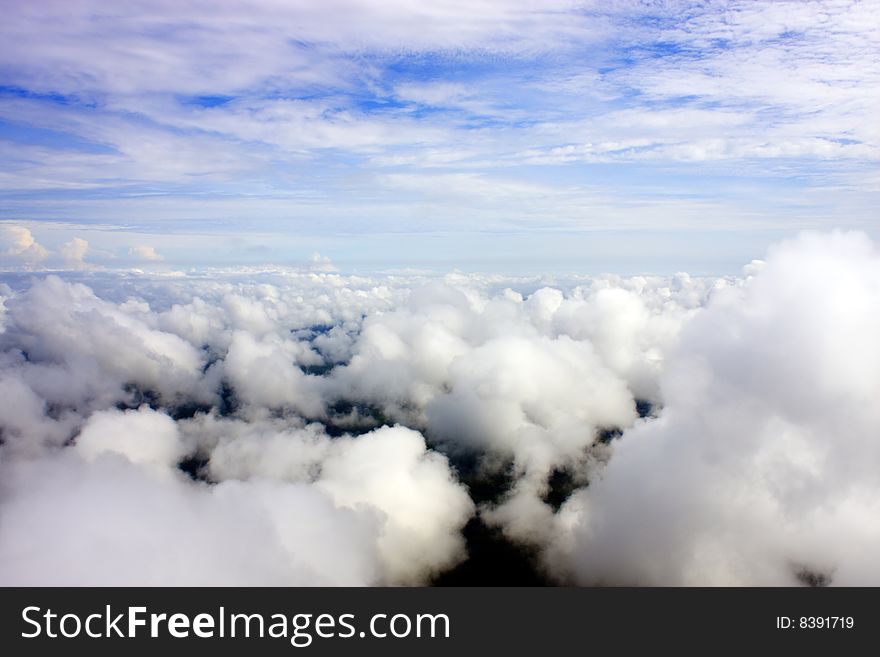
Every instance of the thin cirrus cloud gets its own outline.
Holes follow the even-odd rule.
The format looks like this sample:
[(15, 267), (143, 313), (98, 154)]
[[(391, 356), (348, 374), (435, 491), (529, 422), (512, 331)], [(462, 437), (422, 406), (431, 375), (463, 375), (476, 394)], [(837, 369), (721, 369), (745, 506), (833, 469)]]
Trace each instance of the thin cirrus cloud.
[[(304, 243), (271, 249), (260, 257), (276, 261), (326, 250), (343, 264), (365, 264), (345, 248), (343, 234), (453, 233), (491, 244), (480, 231), (535, 234), (562, 248), (561, 229), (589, 255), (596, 232), (621, 231), (616, 248), (623, 252), (632, 228), (664, 234), (693, 231), (692, 260), (709, 247), (716, 231), (744, 233), (740, 262), (780, 234), (838, 224), (842, 215), (852, 227), (873, 231), (879, 135), (871, 114), (880, 96), (877, 18), (869, 3), (599, 3), (437, 2), (327, 3), (133, 3), (109, 13), (101, 2), (10, 3), (1, 29), (7, 47), (0, 56), (0, 211), (4, 220), (26, 223), (41, 242), (49, 232), (65, 243), (78, 234), (59, 235), (56, 222), (72, 222), (95, 232), (83, 238), (124, 263), (138, 235), (123, 244), (100, 226), (177, 235), (169, 263), (206, 264), (205, 235), (263, 233), (269, 245), (296, 231)], [(375, 244), (376, 260), (405, 265), (393, 239)], [(222, 255), (227, 261), (254, 262), (253, 250), (230, 248)], [(455, 252), (444, 246), (436, 259), (458, 265)], [(401, 192), (400, 181), (427, 181)], [(660, 268), (644, 254), (643, 269)], [(510, 257), (529, 255), (513, 244)]]

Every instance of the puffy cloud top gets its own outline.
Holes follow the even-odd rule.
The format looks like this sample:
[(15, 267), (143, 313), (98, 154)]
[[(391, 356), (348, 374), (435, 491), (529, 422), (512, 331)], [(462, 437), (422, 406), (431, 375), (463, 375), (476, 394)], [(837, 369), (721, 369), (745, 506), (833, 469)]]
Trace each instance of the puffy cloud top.
[(749, 263), (741, 279), (609, 276), (558, 282), (456, 274), (441, 279), (395, 275), (370, 278), (307, 271), (260, 280), (246, 273), (208, 278), (131, 277), (88, 271), (89, 286), (54, 275), (0, 288), (0, 475), (3, 479), (0, 581), (6, 584), (423, 584), (467, 558), (463, 529), (471, 521), (499, 528), (508, 540), (524, 546), (555, 581), (588, 584), (862, 584), (880, 581), (872, 554), (878, 550), (880, 394), (880, 258), (873, 243), (860, 233), (807, 234), (771, 249), (765, 260)]

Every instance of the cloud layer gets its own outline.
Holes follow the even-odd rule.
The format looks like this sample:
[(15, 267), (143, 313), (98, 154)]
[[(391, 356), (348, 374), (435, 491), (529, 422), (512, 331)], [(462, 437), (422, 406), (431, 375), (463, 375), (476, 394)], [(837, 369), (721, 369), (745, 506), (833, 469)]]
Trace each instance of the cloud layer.
[[(340, 262), (368, 259), (343, 236), (370, 235), (372, 257), (385, 263), (401, 256), (398, 239), (378, 240), (376, 234), (409, 236), (422, 253), (462, 266), (462, 245), (481, 240), (482, 231), (541, 235), (555, 256), (576, 238), (580, 254), (603, 232), (635, 228), (680, 235), (691, 260), (665, 266), (693, 268), (701, 252), (727, 244), (739, 262), (764, 249), (770, 240), (805, 229), (841, 227), (873, 232), (878, 189), (875, 174), (880, 148), (874, 113), (880, 97), (880, 34), (876, 10), (870, 2), (813, 1), (601, 2), (482, 0), (294, 2), (259, 0), (223, 2), (142, 0), (108, 11), (103, 1), (5, 3), (0, 38), (13, 46), (0, 51), (0, 220), (26, 222), (38, 242), (69, 242), (78, 229), (92, 247), (86, 262), (139, 266), (157, 261), (149, 246), (177, 266), (304, 259), (317, 250)], [(627, 236), (612, 240), (620, 254), (657, 252)], [(34, 264), (42, 255), (20, 243), (0, 252)], [(715, 231), (744, 231), (752, 243), (735, 245)], [(538, 257), (530, 238), (510, 260)], [(82, 266), (72, 244), (68, 266)], [(448, 232), (457, 238), (444, 243), (435, 234)]]
[(440, 279), (411, 275), (368, 278), (305, 270), (264, 278), (243, 272), (206, 278), (80, 272), (90, 286), (52, 275), (3, 287), (0, 344), (0, 580), (5, 584), (424, 584), (468, 558), (464, 525), (477, 521), (521, 547), (553, 581), (586, 584), (863, 584), (880, 582), (872, 554), (880, 547), (877, 398), (880, 393), (880, 255), (864, 234), (805, 234), (746, 266), (742, 278), (602, 277), (557, 282), (455, 274)]

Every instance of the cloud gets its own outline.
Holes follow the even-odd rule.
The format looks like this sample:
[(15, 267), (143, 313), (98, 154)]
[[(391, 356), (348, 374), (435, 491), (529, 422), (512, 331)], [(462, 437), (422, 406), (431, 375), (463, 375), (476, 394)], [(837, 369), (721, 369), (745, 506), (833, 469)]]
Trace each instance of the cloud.
[(584, 584), (711, 585), (792, 585), (813, 580), (843, 585), (863, 585), (880, 581), (876, 562), (866, 556), (878, 550), (877, 502), (880, 486), (875, 467), (880, 416), (873, 401), (880, 394), (879, 353), (875, 336), (880, 326), (880, 254), (863, 235), (838, 233), (827, 236), (809, 234), (775, 248), (746, 286), (721, 292), (684, 328), (679, 347), (671, 357), (660, 380), (664, 407), (657, 420), (641, 421), (617, 440), (607, 464), (584, 489), (568, 500), (558, 517), (558, 534), (548, 554), (550, 566)]
[(672, 290), (665, 279), (633, 279), (626, 282), (598, 279), (567, 294), (549, 287), (536, 290), (527, 298), (509, 289), (488, 298), (465, 277), (460, 283), (434, 284), (414, 290), (407, 303), (395, 310), (368, 317), (353, 344), (350, 361), (330, 372), (330, 393), (375, 405), (387, 416), (422, 429), (453, 453), (477, 455), (487, 473), (512, 473), (515, 487), (483, 509), (486, 520), (501, 525), (510, 536), (529, 542), (553, 513), (544, 500), (553, 471), (579, 472), (599, 456), (592, 449), (603, 430), (628, 427), (636, 420), (636, 399), (659, 400), (656, 382), (665, 351), (673, 346), (680, 328), (713, 287), (681, 275)]
[(76, 439), (76, 451), (89, 461), (108, 453), (118, 454), (135, 464), (170, 467), (175, 466), (187, 452), (181, 441), (177, 426), (171, 418), (144, 405), (136, 410), (116, 411), (99, 411), (89, 417)]
[(77, 237), (72, 240), (63, 244), (59, 248), (59, 253), (63, 261), (65, 268), (72, 269), (82, 269), (89, 268), (91, 265), (83, 260), (89, 248), (88, 241)]
[(371, 519), (353, 512), (337, 509), (327, 497), (310, 486), (264, 481), (246, 485), (231, 480), (212, 487), (192, 483), (179, 474), (154, 471), (137, 466), (124, 459), (100, 458), (90, 464), (69, 451), (42, 460), (3, 464), (4, 478), (11, 490), (2, 503), (4, 522), (11, 530), (0, 536), (0, 580), (5, 585), (245, 585), (363, 585), (377, 582), (375, 550), (371, 543)]
[(32, 270), (39, 269), (50, 269), (79, 270), (96, 269), (96, 265), (85, 260), (86, 254), (94, 251), (86, 240), (77, 236), (59, 245), (56, 250), (48, 249), (38, 242), (28, 227), (12, 224), (0, 225), (0, 255), (12, 267)]
[(331, 272), (338, 271), (329, 257), (320, 255), (320, 253), (316, 252), (312, 254), (309, 260), (309, 268), (314, 271)]
[(880, 260), (873, 242), (860, 233), (805, 234), (748, 263), (739, 278), (604, 276), (556, 280), (456, 273), (441, 277), (394, 273), (370, 277), (301, 270), (215, 272), (208, 276), (145, 276), (106, 271), (49, 275), (0, 287), (0, 475), (3, 481), (0, 581), (10, 584), (425, 584), (467, 558), (466, 523), (483, 523), (523, 548), (555, 582), (587, 584), (864, 584), (880, 577), (871, 559), (877, 539), (877, 411)]
[(41, 245), (36, 242), (30, 230), (26, 227), (11, 225), (5, 225), (0, 228), (0, 246), (3, 256), (26, 267), (31, 267), (44, 260), (49, 256), (49, 252)]
[[(435, 2), (429, 7), (407, 0), (376, 5), (347, 0), (337, 0), (319, 8), (308, 2), (230, 2), (208, 15), (191, 3), (140, 3), (113, 15), (102, 13), (101, 2), (56, 2), (40, 8), (18, 8), (10, 14), (6, 32), (20, 37), (20, 46), (5, 56), (5, 63), (15, 65), (17, 83), (25, 76), (45, 76), (44, 85), (58, 90), (78, 91), (82, 82), (75, 79), (80, 72), (87, 72), (92, 89), (126, 94), (171, 90), (184, 93), (211, 93), (239, 91), (274, 77), (314, 82), (332, 79), (345, 64), (333, 62), (336, 51), (403, 50), (454, 50), (486, 47), (494, 51), (519, 53), (545, 50), (549, 45), (586, 38), (597, 31), (587, 17), (577, 18), (560, 11), (570, 7), (568, 0), (548, 2), (539, 9), (524, 1), (499, 3), (492, 0), (475, 1), (465, 9), (456, 1)], [(165, 49), (155, 50), (157, 38), (149, 28), (157, 24), (181, 29), (164, 32)], [(60, 20), (40, 26), (47, 10)], [(220, 59), (228, 65), (221, 72), (210, 67)], [(350, 16), (351, 24), (331, 20), (338, 15)], [(94, 45), (99, 37), (106, 39), (103, 51)], [(47, 48), (61, 38), (63, 47)], [(318, 70), (310, 70), (309, 64), (317, 64)]]
[(95, 408), (108, 402), (125, 400), (132, 385), (168, 401), (184, 398), (205, 400), (211, 398), (209, 378), (204, 377), (205, 359), (199, 349), (176, 335), (150, 327), (137, 304), (117, 305), (99, 298), (86, 285), (65, 283), (60, 277), (50, 275), (36, 282), (26, 292), (7, 301), (8, 324), (0, 340), (8, 355), (20, 358), (18, 369), (32, 387), (45, 397), (75, 408)]
[(464, 558), (463, 540), (459, 532), (472, 513), (473, 505), (463, 486), (455, 481), (444, 457), (427, 449), (420, 433), (401, 427), (384, 427), (361, 436), (330, 439), (313, 425), (300, 429), (279, 429), (257, 423), (234, 426), (221, 423), (213, 428), (224, 430), (210, 459), (210, 472), (213, 477), (250, 480), (263, 477), (292, 482), (314, 481), (317, 488), (328, 494), (342, 508), (374, 510), (383, 521), (378, 538), (379, 551), (387, 577), (394, 582), (415, 583)]
[[(0, 408), (4, 478), (22, 482), (2, 503), (5, 520), (22, 530), (0, 544), (0, 580), (11, 584), (46, 582), (128, 584), (184, 583), (345, 584), (421, 583), (465, 557), (461, 529), (473, 512), (473, 504), (441, 454), (427, 450), (423, 436), (411, 429), (386, 427), (359, 437), (329, 437), (319, 425), (306, 425), (295, 412), (324, 416), (326, 408), (318, 386), (304, 402), (299, 388), (277, 392), (279, 376), (307, 382), (318, 377), (304, 375), (298, 367), (279, 368), (278, 350), (290, 349), (303, 364), (321, 361), (303, 342), (278, 337), (288, 331), (272, 320), (274, 302), (290, 313), (277, 289), (266, 285), (249, 286), (247, 297), (217, 287), (226, 298), (216, 322), (197, 323), (203, 305), (195, 298), (191, 306), (175, 305), (158, 314), (142, 299), (129, 298), (117, 304), (101, 299), (87, 288), (51, 275), (4, 300), (7, 318), (0, 383), (6, 394)], [(71, 547), (68, 553), (39, 551), (12, 569), (12, 555), (50, 538)], [(238, 417), (217, 418), (223, 377), (242, 406)], [(193, 455), (206, 459), (206, 472), (212, 483), (189, 480), (178, 467)], [(179, 540), (189, 541), (181, 565), (213, 550), (199, 567), (162, 565)], [(160, 324), (207, 342), (204, 356), (182, 337), (159, 329)], [(257, 536), (261, 557), (244, 559)], [(208, 357), (216, 350), (223, 357), (212, 365)], [(56, 566), (42, 568), (42, 558), (53, 559)], [(120, 535), (108, 535), (105, 527), (119, 527)], [(148, 505), (136, 502), (142, 495), (150, 498)], [(223, 564), (239, 564), (224, 574)]]
[(164, 257), (157, 253), (153, 246), (145, 245), (137, 245), (139, 246), (130, 247), (128, 252), (129, 256), (137, 261), (150, 262), (160, 262), (164, 260)]
[[(279, 585), (417, 583), (464, 558), (463, 541), (459, 532), (474, 508), (463, 487), (455, 481), (444, 457), (427, 450), (420, 434), (400, 427), (384, 428), (360, 437), (333, 440), (315, 428), (286, 427), (278, 422), (219, 420), (206, 415), (180, 423), (145, 406), (136, 410), (95, 412), (85, 423), (71, 448), (36, 461), (17, 461), (4, 467), (4, 474), (19, 482), (2, 504), (8, 526), (21, 529), (0, 542), (0, 580), (9, 583), (57, 582), (112, 585), (225, 583)], [(190, 440), (213, 446), (208, 466), (215, 485), (190, 481), (174, 466), (194, 447)], [(11, 553), (47, 540), (71, 549), (66, 552), (39, 550), (10, 570)], [(178, 555), (168, 564), (167, 553)], [(46, 558), (55, 560), (44, 569)], [(186, 549), (175, 545), (184, 539)]]

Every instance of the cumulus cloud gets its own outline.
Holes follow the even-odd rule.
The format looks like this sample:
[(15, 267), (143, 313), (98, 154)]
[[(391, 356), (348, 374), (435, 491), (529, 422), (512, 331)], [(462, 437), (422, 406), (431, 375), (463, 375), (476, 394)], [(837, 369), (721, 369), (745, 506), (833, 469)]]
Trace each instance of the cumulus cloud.
[[(323, 415), (323, 399), (318, 388), (322, 382), (316, 377), (305, 374), (298, 364), (301, 360), (308, 363), (313, 353), (301, 341), (281, 339), (274, 335), (263, 340), (256, 340), (251, 334), (244, 331), (237, 331), (233, 336), (224, 363), (224, 370), (242, 401), (250, 404), (275, 408), (291, 408), (306, 416), (317, 417)], [(315, 360), (321, 360), (314, 354)]]
[(787, 585), (808, 581), (860, 586), (880, 581), (875, 554), (880, 547), (878, 458), (880, 417), (875, 401), (880, 393), (880, 352), (876, 336), (880, 330), (880, 256), (869, 241), (856, 233), (829, 236), (807, 235), (774, 249), (746, 286), (716, 295), (703, 312), (689, 323), (660, 381), (665, 405), (658, 419), (639, 423), (615, 443), (612, 457), (593, 483), (568, 501), (559, 515), (559, 533), (547, 561), (582, 583), (704, 585), (708, 584)]
[(59, 247), (59, 253), (66, 269), (84, 269), (90, 267), (89, 263), (85, 262), (84, 258), (89, 248), (88, 242), (82, 238), (76, 237), (70, 241), (63, 244)]
[(128, 256), (139, 262), (160, 262), (164, 260), (163, 256), (156, 252), (155, 247), (148, 245), (138, 245), (129, 248)]
[(637, 400), (658, 400), (656, 381), (665, 350), (674, 344), (679, 327), (717, 284), (678, 276), (671, 280), (636, 278), (624, 281), (604, 277), (573, 288), (567, 295), (558, 289), (540, 288), (526, 297), (508, 288), (490, 297), (469, 281), (449, 280), (414, 289), (407, 302), (395, 310), (367, 317), (353, 347), (350, 361), (330, 372), (330, 391), (343, 398), (361, 400), (380, 408), (384, 415), (420, 428), (453, 453), (478, 455), (488, 471), (512, 471), (517, 483), (495, 509), (485, 509), (486, 519), (503, 526), (508, 535), (530, 541), (537, 525), (545, 522), (553, 512), (542, 499), (555, 469), (577, 473), (597, 457), (592, 448), (603, 431), (627, 427), (636, 420)]
[(315, 271), (319, 271), (330, 272), (337, 271), (337, 269), (330, 258), (326, 256), (322, 256), (320, 253), (316, 252), (312, 254), (309, 260), (309, 268)]
[(49, 251), (37, 242), (28, 228), (14, 225), (0, 226), (0, 248), (3, 256), (10, 259), (14, 262), (28, 266), (32, 266), (46, 259), (49, 255)]
[[(0, 566), (0, 578), (4, 583), (155, 584), (348, 584), (417, 583), (465, 557), (459, 531), (472, 513), (471, 501), (441, 455), (426, 450), (423, 438), (413, 430), (387, 427), (361, 437), (332, 440), (314, 425), (286, 427), (281, 422), (244, 422), (203, 416), (179, 425), (167, 415), (144, 406), (136, 410), (95, 412), (84, 424), (73, 447), (37, 460), (14, 461), (4, 471), (16, 488), (3, 502), (4, 516), (11, 527), (29, 518), (24, 527), (0, 540), (0, 563), (26, 547), (52, 539), (59, 547), (39, 550), (13, 571)], [(189, 480), (175, 466), (194, 444), (213, 444), (209, 468), (213, 484)], [(173, 564), (164, 564), (173, 551)], [(43, 559), (54, 561), (45, 570)]]
[(38, 242), (28, 227), (13, 224), (0, 226), (0, 255), (6, 264), (27, 269), (48, 269), (81, 270), (97, 268), (94, 264), (84, 259), (90, 249), (89, 243), (81, 237), (75, 237), (59, 245), (56, 250), (49, 250)]
[(166, 400), (187, 398), (204, 399), (211, 396), (208, 380), (204, 375), (205, 356), (200, 349), (174, 334), (152, 328), (140, 316), (141, 304), (131, 303), (117, 305), (99, 298), (85, 285), (67, 283), (56, 275), (37, 280), (26, 292), (6, 302), (9, 321), (0, 342), (11, 358), (19, 358), (21, 376), (45, 398), (67, 405), (102, 404), (113, 398), (120, 400), (126, 388), (137, 386)]
[[(206, 306), (197, 298), (156, 313), (144, 299), (128, 298), (116, 304), (97, 297), (91, 289), (51, 275), (3, 301), (8, 320), (3, 337), (2, 453), (9, 457), (10, 481), (20, 472), (35, 487), (22, 486), (2, 503), (12, 524), (35, 513), (39, 520), (0, 547), (0, 554), (14, 554), (30, 541), (53, 539), (80, 546), (65, 557), (44, 553), (14, 572), (0, 567), (5, 582), (204, 583), (382, 584), (422, 582), (465, 557), (461, 531), (474, 506), (443, 456), (426, 448), (424, 438), (414, 430), (388, 427), (360, 437), (330, 437), (318, 424), (306, 425), (299, 415), (324, 415), (319, 386), (311, 393), (307, 382), (321, 380), (299, 368), (324, 361), (305, 341), (291, 336), (278, 314), (290, 312), (277, 288), (258, 284), (247, 297), (227, 289), (213, 316), (198, 313)], [(121, 568), (121, 562), (139, 559), (147, 549), (136, 544), (145, 538), (171, 552), (179, 539), (193, 542), (188, 561), (217, 541), (217, 561), (187, 573), (175, 568), (163, 569), (160, 554), (149, 558), (145, 570)], [(253, 514), (265, 518), (253, 529), (272, 556), (267, 564), (252, 563), (226, 575), (211, 575), (224, 560), (242, 561), (247, 541), (229, 536), (254, 523), (239, 524)], [(239, 419), (215, 417), (225, 385), (241, 410)], [(112, 540), (96, 521), (101, 515), (122, 528), (140, 522), (138, 532)], [(180, 468), (190, 459), (206, 458), (205, 480), (189, 481)], [(115, 500), (102, 500), (104, 486), (115, 488), (120, 480), (130, 480)], [(58, 469), (70, 472), (57, 487), (40, 480)], [(56, 506), (70, 521), (54, 528), (55, 514), (38, 510)], [(154, 487), (151, 504), (125, 507)], [(59, 569), (40, 570), (40, 558), (58, 558)], [(307, 311), (298, 319), (308, 327), (313, 320)], [(65, 485), (78, 489), (72, 497), (65, 497)], [(109, 549), (114, 555), (102, 563), (100, 556)], [(181, 525), (200, 527), (181, 533)], [(336, 559), (349, 564), (338, 569)]]
[(100, 458), (91, 463), (66, 450), (42, 460), (3, 464), (5, 489), (2, 510), (6, 529), (0, 537), (0, 581), (5, 585), (267, 585), (361, 585), (377, 583), (375, 547), (371, 539), (374, 519), (335, 507), (329, 498), (310, 486), (263, 481), (246, 484), (230, 480), (213, 486), (197, 485), (171, 472), (150, 471), (121, 458)]
[(136, 410), (117, 411), (99, 411), (90, 416), (76, 440), (76, 449), (86, 460), (93, 460), (103, 454), (119, 454), (132, 463), (156, 466), (174, 466), (187, 453), (180, 440), (178, 428), (172, 418), (145, 405)]
[(51, 275), (0, 287), (0, 506), (5, 528), (0, 537), (0, 581), (9, 584), (424, 584), (468, 558), (465, 524), (481, 522), (538, 557), (535, 564), (556, 581), (586, 584), (860, 584), (880, 581), (880, 573), (869, 556), (879, 548), (877, 453), (879, 370), (880, 255), (862, 234), (803, 235), (745, 266), (742, 278), (607, 276), (550, 281), (455, 273), (439, 279), (395, 274), (364, 278), (317, 271), (144, 277), (98, 272)]
[(323, 463), (318, 486), (329, 493), (339, 505), (355, 508), (365, 505), (378, 509), (387, 519), (379, 538), (379, 547), (386, 571), (393, 582), (416, 582), (463, 559), (464, 542), (459, 532), (472, 513), (473, 505), (462, 485), (456, 482), (444, 456), (432, 451), (426, 451), (424, 440), (419, 433), (402, 427), (384, 427), (358, 438), (346, 438), (332, 443), (332, 449)]

